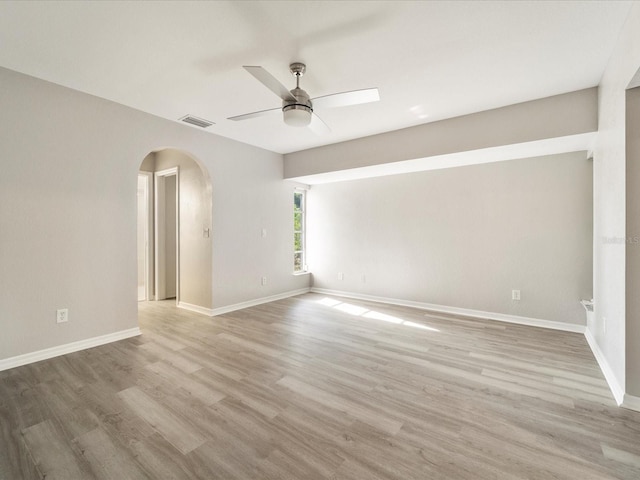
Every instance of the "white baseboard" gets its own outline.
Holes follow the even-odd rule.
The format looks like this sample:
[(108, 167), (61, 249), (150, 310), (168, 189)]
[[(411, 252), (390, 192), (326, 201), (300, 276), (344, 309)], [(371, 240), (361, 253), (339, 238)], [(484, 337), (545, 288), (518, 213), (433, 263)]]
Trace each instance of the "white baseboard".
[[(214, 316), (310, 292), (409, 307), (440, 312), (540, 327), (579, 333), (583, 333), (592, 351), (618, 405), (631, 410), (640, 411), (640, 397), (625, 394), (617, 379), (589, 329), (583, 326), (530, 318), (425, 303), (339, 291), (317, 288), (304, 288), (296, 290), (213, 309), (198, 306), (182, 302), (178, 303), (178, 307), (210, 316)], [(0, 360), (0, 371), (9, 369), (98, 346), (136, 336), (142, 334), (138, 326), (130, 329), (78, 341)]]
[(324, 289), (313, 287), (310, 292), (329, 295), (410, 307), (452, 314), (500, 321), (559, 330), (577, 333), (583, 333), (596, 359), (616, 402), (620, 406), (633, 410), (640, 411), (640, 397), (633, 396), (625, 393), (615, 376), (606, 358), (600, 349), (591, 332), (586, 326), (570, 324), (559, 322), (480, 311), (397, 299)]
[(116, 332), (96, 337), (86, 339), (62, 345), (3, 359), (0, 359), (0, 371), (5, 370), (67, 354), (94, 347), (136, 336), (141, 334), (139, 327)]
[(209, 316), (213, 316), (213, 309), (208, 308), (180, 301), (177, 303), (177, 307), (197, 313)]
[[(591, 331), (587, 328), (585, 332), (585, 337), (590, 347), (607, 382), (616, 402), (620, 406), (625, 406), (623, 401), (626, 396), (623, 389), (616, 378), (605, 356), (596, 341)], [(636, 409), (631, 407), (627, 408)]]
[(211, 316), (215, 316), (250, 307), (283, 299), (286, 298), (310, 292), (310, 288), (303, 288), (296, 290), (290, 291), (266, 297), (256, 299), (231, 305), (216, 308), (211, 311)]
[(621, 406), (628, 409), (640, 412), (640, 397), (634, 396), (627, 394), (625, 394)]
[(317, 288), (313, 287), (310, 292), (376, 302), (411, 307), (419, 309), (470, 317), (487, 319), (510, 323), (539, 327), (577, 333), (584, 333), (586, 328), (584, 325), (579, 325), (512, 315), (481, 311), (470, 309), (454, 307), (383, 297)]

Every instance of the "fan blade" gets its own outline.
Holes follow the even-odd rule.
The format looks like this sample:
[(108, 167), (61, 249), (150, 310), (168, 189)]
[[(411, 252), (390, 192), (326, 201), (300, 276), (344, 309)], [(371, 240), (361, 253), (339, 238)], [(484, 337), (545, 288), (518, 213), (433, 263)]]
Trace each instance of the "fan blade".
[(277, 111), (281, 111), (283, 108), (277, 107), (278, 108), (269, 109), (250, 113), (231, 117), (227, 118), (227, 120), (238, 121), (245, 120), (266, 115)]
[(368, 89), (358, 90), (333, 94), (319, 97), (312, 99), (314, 108), (318, 107), (323, 108), (329, 108), (347, 106), (373, 102), (380, 101), (379, 93), (377, 88), (370, 88)]
[(312, 118), (308, 128), (317, 135), (327, 134), (331, 132), (331, 130), (327, 124), (314, 112), (312, 114)]
[(243, 66), (243, 68), (256, 78), (259, 81), (283, 100), (291, 101), (295, 102), (296, 100), (287, 88), (261, 66)]

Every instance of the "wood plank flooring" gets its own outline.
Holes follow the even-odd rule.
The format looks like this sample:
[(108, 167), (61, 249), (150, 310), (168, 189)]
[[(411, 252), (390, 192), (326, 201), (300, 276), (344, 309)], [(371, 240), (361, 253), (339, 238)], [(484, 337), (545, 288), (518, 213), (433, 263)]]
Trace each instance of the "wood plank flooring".
[(0, 479), (84, 479), (322, 479), (340, 480), (474, 479), (640, 479), (640, 413), (617, 408), (583, 335), (426, 312), (421, 310), (308, 294), (211, 318), (175, 308), (171, 302), (140, 303), (141, 336), (14, 369), (0, 372)]

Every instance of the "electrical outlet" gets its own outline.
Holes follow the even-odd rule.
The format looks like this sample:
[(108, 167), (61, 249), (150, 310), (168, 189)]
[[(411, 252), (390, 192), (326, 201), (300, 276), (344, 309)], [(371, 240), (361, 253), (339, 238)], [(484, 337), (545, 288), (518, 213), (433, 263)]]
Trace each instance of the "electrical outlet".
[(512, 300), (516, 301), (520, 301), (521, 299), (521, 294), (520, 290), (512, 290)]
[(56, 322), (59, 323), (63, 323), (68, 321), (68, 309), (64, 308), (66, 309), (58, 309), (56, 312)]
[(338, 275), (338, 279), (340, 280), (344, 280), (344, 274), (343, 272), (339, 272)]
[(262, 286), (266, 286), (267, 284), (267, 278), (268, 277), (265, 276), (261, 277), (261, 284)]
[(266, 228), (262, 228), (261, 233), (261, 237), (263, 238), (267, 237), (267, 230)]

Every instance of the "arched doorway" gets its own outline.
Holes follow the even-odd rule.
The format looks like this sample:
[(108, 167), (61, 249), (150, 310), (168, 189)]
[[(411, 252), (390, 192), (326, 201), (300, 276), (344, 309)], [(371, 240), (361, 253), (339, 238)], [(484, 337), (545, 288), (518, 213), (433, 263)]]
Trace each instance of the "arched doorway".
[[(150, 152), (141, 163), (138, 180), (138, 299), (142, 300), (142, 292), (146, 292), (144, 300), (159, 300), (175, 298), (178, 307), (203, 312), (211, 311), (212, 306), (212, 238), (211, 234), (212, 214), (212, 189), (208, 173), (194, 157), (183, 151), (171, 148), (163, 148)], [(148, 185), (146, 195), (144, 191), (144, 184)]]

